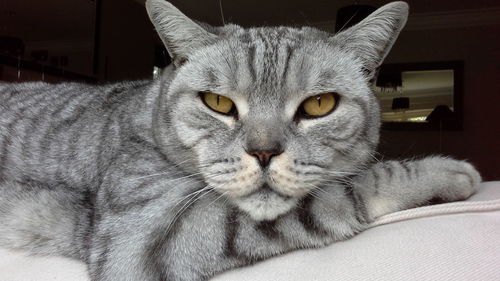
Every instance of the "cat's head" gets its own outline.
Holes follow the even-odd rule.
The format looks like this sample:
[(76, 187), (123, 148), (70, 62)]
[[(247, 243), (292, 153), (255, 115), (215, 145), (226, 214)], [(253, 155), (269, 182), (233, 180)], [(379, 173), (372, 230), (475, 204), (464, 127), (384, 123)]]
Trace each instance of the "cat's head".
[(208, 186), (221, 193), (256, 220), (270, 220), (291, 210), (301, 198), (323, 186), (331, 185), (362, 169), (370, 160), (378, 143), (380, 121), (378, 103), (371, 90), (370, 82), (406, 21), (409, 6), (403, 2), (395, 2), (384, 6), (356, 25), (334, 35), (311, 28), (272, 27), (244, 28), (234, 25), (215, 28), (195, 23), (169, 3), (161, 0), (147, 0), (146, 5), (151, 19), (174, 61), (174, 71), (165, 75), (156, 123), (157, 139), (175, 162), (192, 173), (199, 173)]

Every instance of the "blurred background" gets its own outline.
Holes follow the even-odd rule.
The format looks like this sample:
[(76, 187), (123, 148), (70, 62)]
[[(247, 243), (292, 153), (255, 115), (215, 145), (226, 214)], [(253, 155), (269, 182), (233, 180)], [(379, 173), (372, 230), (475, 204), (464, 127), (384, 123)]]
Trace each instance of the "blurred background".
[[(418, 157), (434, 154), (451, 155), (460, 159), (467, 159), (477, 166), (486, 180), (500, 180), (500, 1), (494, 0), (458, 1), (448, 0), (410, 0), (410, 16), (407, 24), (380, 71), (373, 90), (381, 101), (384, 121), (379, 149), (380, 158), (395, 158)], [(104, 83), (123, 80), (151, 78), (170, 62), (167, 54), (147, 17), (143, 0), (2, 0), (0, 7), (0, 81), (42, 81), (53, 83), (64, 81), (80, 81), (90, 83)], [(190, 17), (214, 25), (233, 23), (245, 26), (280, 25), (295, 26), (310, 25), (333, 33), (356, 23), (376, 8), (390, 1), (368, 0), (363, 1), (329, 0), (277, 0), (273, 1), (225, 0), (170, 0), (173, 4)]]

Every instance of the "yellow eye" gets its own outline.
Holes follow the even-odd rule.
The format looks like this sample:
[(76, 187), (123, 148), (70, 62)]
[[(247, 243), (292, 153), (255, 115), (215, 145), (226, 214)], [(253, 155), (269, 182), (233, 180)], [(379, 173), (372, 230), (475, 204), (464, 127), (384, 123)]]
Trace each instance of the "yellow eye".
[(206, 106), (215, 111), (219, 113), (227, 115), (231, 115), (235, 113), (235, 106), (232, 100), (224, 96), (209, 92), (201, 92), (201, 97)]
[(337, 95), (334, 93), (324, 93), (309, 97), (301, 104), (301, 109), (306, 116), (311, 117), (320, 117), (328, 114), (333, 111), (337, 103)]

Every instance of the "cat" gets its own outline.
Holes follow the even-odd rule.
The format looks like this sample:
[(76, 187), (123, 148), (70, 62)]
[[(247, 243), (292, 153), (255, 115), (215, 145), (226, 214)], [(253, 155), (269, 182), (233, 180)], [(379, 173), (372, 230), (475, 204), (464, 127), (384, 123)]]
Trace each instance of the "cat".
[(349, 238), (363, 230), (376, 218), (388, 213), (422, 205), (436, 198), (445, 201), (463, 200), (475, 192), (482, 178), (470, 163), (440, 156), (400, 161), (377, 161), (374, 157), (379, 138), (380, 110), (369, 84), (407, 20), (408, 6), (405, 2), (393, 2), (382, 7), (357, 24), (334, 35), (313, 28), (271, 27), (245, 28), (235, 25), (212, 27), (194, 22), (169, 3), (161, 0), (147, 0), (146, 7), (151, 19), (173, 60), (158, 79), (97, 86), (73, 83), (52, 84), (40, 83), (0, 84), (0, 246), (25, 250), (33, 254), (58, 254), (86, 261), (92, 281), (131, 280), (162, 280), (183, 281), (206, 280), (222, 271), (251, 264), (292, 250), (318, 247)]

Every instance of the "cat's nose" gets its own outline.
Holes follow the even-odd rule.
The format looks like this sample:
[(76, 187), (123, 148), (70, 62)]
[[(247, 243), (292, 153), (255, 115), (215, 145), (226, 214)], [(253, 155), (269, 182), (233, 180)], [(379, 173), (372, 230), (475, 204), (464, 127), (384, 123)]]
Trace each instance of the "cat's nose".
[(263, 151), (264, 150), (247, 151), (250, 155), (254, 156), (258, 161), (261, 167), (264, 168), (268, 166), (272, 157), (279, 155), (284, 151), (281, 149), (275, 149), (271, 150)]

